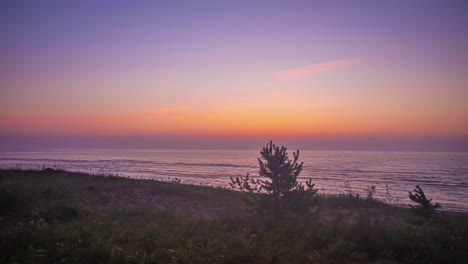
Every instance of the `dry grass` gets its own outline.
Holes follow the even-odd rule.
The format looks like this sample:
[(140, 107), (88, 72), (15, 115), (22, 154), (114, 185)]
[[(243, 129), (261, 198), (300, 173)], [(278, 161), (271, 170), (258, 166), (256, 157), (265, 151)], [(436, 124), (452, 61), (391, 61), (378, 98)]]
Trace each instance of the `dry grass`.
[(250, 208), (244, 193), (209, 187), (104, 176), (48, 170), (40, 171), (0, 170), (0, 263), (7, 263), (463, 263), (468, 257), (467, 233), (468, 227), (467, 215), (444, 215), (437, 221), (428, 221), (412, 214), (409, 210), (386, 205), (381, 202), (343, 195), (333, 196), (319, 196), (316, 207), (301, 213), (285, 214), (281, 217), (248, 213)]

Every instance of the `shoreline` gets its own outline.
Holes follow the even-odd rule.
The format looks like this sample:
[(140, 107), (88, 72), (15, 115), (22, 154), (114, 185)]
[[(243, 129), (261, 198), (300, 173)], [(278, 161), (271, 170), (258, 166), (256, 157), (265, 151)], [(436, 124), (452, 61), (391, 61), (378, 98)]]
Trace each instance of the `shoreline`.
[[(443, 205), (442, 210), (457, 212), (468, 212), (468, 197), (465, 190), (465, 179), (468, 175), (468, 168), (465, 164), (466, 155), (449, 155), (437, 153), (430, 154), (412, 153), (414, 154), (380, 152), (372, 153), (360, 152), (352, 153), (340, 152), (302, 151), (301, 156), (305, 164), (300, 176), (301, 180), (312, 178), (320, 193), (338, 194), (348, 191), (345, 182), (349, 183), (351, 190), (365, 197), (368, 184), (376, 187), (375, 198), (386, 199), (386, 185), (388, 184), (391, 194), (405, 206), (411, 203), (408, 198), (408, 192), (413, 190), (418, 183), (433, 200)], [(258, 174), (258, 166), (255, 162), (258, 157), (257, 151), (248, 152), (238, 151), (183, 151), (141, 150), (137, 149), (127, 152), (117, 150), (113, 151), (102, 149), (98, 151), (81, 151), (71, 150), (55, 152), (46, 152), (26, 153), (8, 156), (25, 159), (20, 168), (41, 169), (41, 166), (59, 168), (94, 174), (113, 173), (136, 178), (146, 178), (167, 181), (167, 178), (180, 178), (184, 183), (228, 187), (230, 177), (244, 176), (247, 172), (254, 177)], [(0, 161), (2, 167), (15, 167), (15, 161)]]
[[(137, 180), (170, 183), (176, 183), (183, 184), (189, 186), (195, 186), (212, 188), (219, 189), (217, 188), (223, 189), (227, 191), (236, 191), (229, 187), (229, 183), (222, 186), (214, 185), (208, 185), (201, 182), (198, 183), (194, 181), (192, 182), (183, 181), (183, 177), (152, 177), (134, 177), (126, 175), (123, 173), (114, 173), (85, 171), (75, 170), (67, 170), (61, 169), (57, 167), (52, 168), (43, 166), (42, 169), (33, 169), (11, 168), (0, 168), (0, 171), (24, 171), (39, 172), (50, 169), (50, 171), (53, 171), (65, 173), (74, 173), (99, 177), (113, 177), (117, 178)], [(408, 199), (406, 204), (402, 203), (390, 203), (384, 199), (377, 197), (376, 196), (375, 200), (383, 203), (389, 206), (400, 208), (404, 208), (409, 209), (411, 201)], [(344, 189), (336, 192), (321, 192), (319, 188), (318, 195), (335, 197), (333, 196), (347, 196), (349, 191)], [(468, 215), (468, 209), (464, 210), (448, 209), (444, 208), (444, 204), (441, 205), (443, 206), (437, 210), (444, 213), (457, 214)], [(352, 190), (352, 195), (357, 195), (359, 196), (363, 193), (358, 193)], [(428, 193), (429, 197), (432, 194)]]

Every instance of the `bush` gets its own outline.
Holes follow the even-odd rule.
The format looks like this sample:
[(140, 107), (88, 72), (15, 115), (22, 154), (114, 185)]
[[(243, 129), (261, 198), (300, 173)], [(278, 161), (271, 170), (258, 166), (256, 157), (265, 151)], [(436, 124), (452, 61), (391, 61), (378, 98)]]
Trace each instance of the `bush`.
[(436, 209), (441, 207), (441, 205), (437, 203), (436, 204), (432, 204), (432, 199), (427, 199), (427, 198), (423, 190), (417, 185), (415, 189), (414, 190), (414, 194), (410, 192), (409, 193), (409, 197), (410, 199), (418, 204), (417, 206), (410, 205), (413, 210), (419, 215), (424, 217), (425, 218), (429, 219), (433, 217), (436, 213)]
[[(268, 194), (268, 201), (272, 203), (273, 210), (276, 214), (280, 213), (282, 202), (287, 207), (295, 209), (304, 209), (311, 204), (317, 191), (309, 178), (305, 185), (298, 182), (297, 178), (302, 170), (303, 162), (299, 163), (299, 150), (293, 153), (293, 160), (289, 159), (286, 147), (281, 147), (277, 146), (270, 141), (260, 153), (262, 157), (258, 159), (260, 168), (259, 175), (268, 179), (262, 180), (250, 178), (249, 173), (244, 177), (231, 178), (231, 182), (230, 186), (234, 189), (239, 189), (243, 191), (260, 193), (265, 192)], [(268, 203), (263, 203), (263, 207), (268, 206)]]

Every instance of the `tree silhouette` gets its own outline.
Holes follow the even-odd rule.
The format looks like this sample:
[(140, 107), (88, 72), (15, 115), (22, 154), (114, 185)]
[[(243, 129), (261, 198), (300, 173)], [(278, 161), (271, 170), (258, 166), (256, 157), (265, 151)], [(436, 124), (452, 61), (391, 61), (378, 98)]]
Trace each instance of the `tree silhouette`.
[(255, 192), (262, 194), (267, 193), (268, 200), (273, 201), (273, 210), (277, 215), (281, 210), (281, 200), (285, 200), (285, 205), (299, 209), (310, 206), (317, 191), (313, 186), (311, 178), (303, 184), (298, 182), (297, 178), (302, 170), (303, 162), (299, 163), (299, 150), (293, 153), (293, 159), (289, 159), (286, 146), (277, 146), (270, 141), (260, 152), (261, 156), (258, 160), (260, 168), (259, 175), (268, 179), (264, 180), (250, 178), (249, 173), (244, 177), (231, 178), (230, 187), (251, 193)]
[(286, 147), (282, 146), (282, 147), (277, 146), (270, 141), (263, 149), (260, 153), (262, 158), (257, 158), (260, 166), (259, 175), (270, 179), (269, 180), (261, 181), (263, 188), (269, 193), (271, 193), (274, 199), (274, 208), (275, 212), (279, 212), (280, 208), (280, 196), (285, 195), (298, 185), (297, 178), (302, 170), (303, 162), (298, 163), (299, 153), (299, 149), (297, 152), (293, 152), (293, 160), (289, 159)]
[(441, 207), (439, 203), (432, 204), (432, 199), (428, 199), (423, 191), (417, 184), (414, 190), (414, 194), (410, 192), (409, 193), (409, 197), (410, 199), (418, 204), (417, 206), (410, 205), (412, 209), (413, 209), (419, 214), (425, 217), (426, 218), (430, 218), (436, 213), (436, 209), (440, 207)]

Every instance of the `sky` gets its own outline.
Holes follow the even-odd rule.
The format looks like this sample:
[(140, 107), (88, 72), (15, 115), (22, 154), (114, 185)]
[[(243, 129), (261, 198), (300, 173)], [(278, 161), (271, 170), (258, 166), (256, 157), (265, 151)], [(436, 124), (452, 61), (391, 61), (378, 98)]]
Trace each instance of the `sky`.
[(299, 148), (314, 149), (468, 151), (468, 3), (464, 1), (116, 1), (7, 1), (0, 2), (0, 147), (6, 149), (73, 147), (96, 147), (257, 148), (270, 139)]

